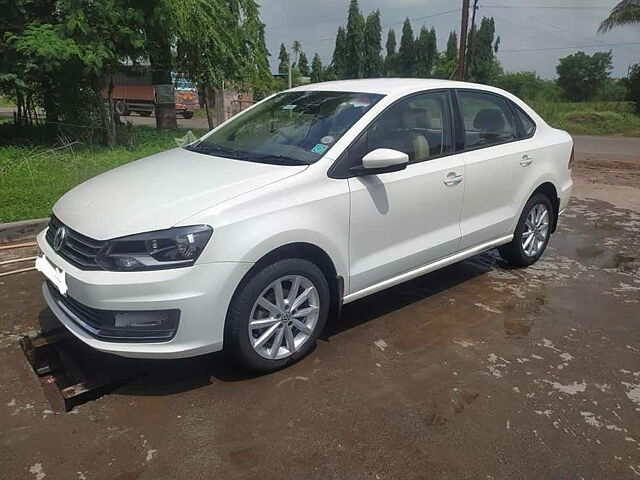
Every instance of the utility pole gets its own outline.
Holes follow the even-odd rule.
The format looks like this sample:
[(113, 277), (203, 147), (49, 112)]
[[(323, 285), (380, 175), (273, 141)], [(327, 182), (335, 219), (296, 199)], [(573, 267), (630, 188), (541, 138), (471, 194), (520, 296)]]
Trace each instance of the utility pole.
[(288, 88), (291, 89), (292, 87), (292, 69), (291, 56), (289, 52), (287, 52), (288, 70)]
[(463, 0), (462, 9), (459, 54), (458, 65), (456, 73), (456, 79), (460, 81), (464, 79), (465, 62), (467, 39), (468, 22), (469, 4), (469, 0)]
[[(469, 34), (466, 47), (467, 51), (465, 55), (465, 69), (466, 67), (466, 61), (468, 57), (472, 58), (475, 54), (472, 48), (472, 43), (476, 40), (471, 37), (471, 33), (478, 33), (474, 32), (474, 28), (476, 19), (476, 12), (478, 8), (477, 3), (478, 5), (478, 0), (474, 0), (472, 17), (471, 26), (469, 30)], [(463, 72), (463, 76), (462, 80), (464, 80), (464, 74), (467, 72)]]

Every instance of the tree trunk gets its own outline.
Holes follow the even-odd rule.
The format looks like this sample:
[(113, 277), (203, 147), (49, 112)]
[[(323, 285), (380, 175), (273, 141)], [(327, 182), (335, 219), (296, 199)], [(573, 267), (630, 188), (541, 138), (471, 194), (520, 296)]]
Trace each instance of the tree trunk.
[(216, 88), (214, 92), (215, 105), (216, 113), (216, 126), (222, 124), (226, 119), (225, 99), (224, 92), (224, 87), (220, 88)]
[(171, 55), (170, 44), (164, 39), (162, 39), (157, 50), (150, 56), (150, 61), (152, 72), (152, 81), (155, 93), (155, 108), (156, 128), (173, 129), (177, 128), (177, 121), (175, 107), (175, 100), (171, 75)]
[(114, 89), (113, 76), (111, 76), (109, 85), (108, 90), (108, 106), (109, 124), (104, 126), (107, 128), (107, 133), (106, 138), (108, 146), (112, 147), (116, 146), (117, 141), (116, 130), (116, 124), (119, 120), (119, 116), (115, 111), (114, 106), (113, 93)]
[(209, 108), (210, 100), (209, 95), (210, 97), (210, 90), (209, 86), (205, 86), (204, 89), (205, 98), (204, 99), (204, 104), (208, 123), (209, 129), (211, 131), (214, 127), (213, 119)]
[(115, 135), (112, 134), (113, 130), (112, 131), (111, 123), (113, 123), (113, 117), (110, 117), (109, 112), (106, 106), (105, 107), (105, 102), (102, 96), (100, 86), (93, 87), (93, 89), (99, 114), (101, 119), (102, 124), (105, 134), (105, 140), (108, 146), (115, 146)]

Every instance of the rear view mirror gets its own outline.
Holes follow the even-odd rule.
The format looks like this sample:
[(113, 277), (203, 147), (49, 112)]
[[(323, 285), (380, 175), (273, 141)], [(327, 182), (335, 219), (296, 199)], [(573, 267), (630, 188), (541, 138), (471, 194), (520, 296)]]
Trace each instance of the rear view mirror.
[(351, 172), (358, 176), (369, 175), (373, 175), (398, 171), (405, 169), (409, 160), (408, 154), (396, 150), (384, 148), (380, 148), (372, 151), (365, 155), (362, 160), (362, 166), (356, 166), (351, 168)]

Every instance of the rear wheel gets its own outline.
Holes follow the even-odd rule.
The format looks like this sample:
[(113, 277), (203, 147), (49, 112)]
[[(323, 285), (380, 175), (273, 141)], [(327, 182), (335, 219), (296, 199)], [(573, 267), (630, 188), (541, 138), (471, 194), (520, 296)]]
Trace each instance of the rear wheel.
[(237, 361), (250, 369), (260, 371), (274, 371), (296, 362), (308, 354), (313, 348), (326, 323), (329, 309), (329, 286), (322, 272), (315, 264), (303, 259), (284, 259), (266, 267), (252, 277), (235, 295), (230, 305), (225, 327), (225, 350), (233, 356)]
[(139, 115), (145, 117), (150, 117), (152, 113), (152, 111), (147, 110), (145, 111), (138, 111)]
[(542, 256), (549, 241), (554, 218), (554, 212), (550, 199), (545, 195), (540, 193), (533, 196), (527, 203), (524, 208), (514, 233), (514, 237), (510, 243), (499, 247), (500, 255), (510, 264), (517, 267), (525, 267), (533, 264)]
[(190, 119), (194, 116), (194, 112), (190, 111), (186, 111), (181, 113), (184, 119)]
[(125, 102), (122, 100), (116, 100), (114, 104), (114, 108), (116, 113), (121, 116), (126, 116), (130, 113)]

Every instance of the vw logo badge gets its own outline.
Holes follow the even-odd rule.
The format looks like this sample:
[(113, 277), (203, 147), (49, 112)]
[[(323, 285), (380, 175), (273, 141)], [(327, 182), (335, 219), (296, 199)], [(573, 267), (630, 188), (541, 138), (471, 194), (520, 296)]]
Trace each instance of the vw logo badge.
[(64, 243), (67, 234), (67, 230), (66, 227), (62, 226), (57, 231), (54, 237), (53, 242), (53, 247), (55, 251), (59, 251), (62, 247)]

